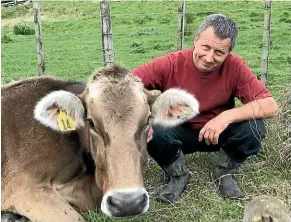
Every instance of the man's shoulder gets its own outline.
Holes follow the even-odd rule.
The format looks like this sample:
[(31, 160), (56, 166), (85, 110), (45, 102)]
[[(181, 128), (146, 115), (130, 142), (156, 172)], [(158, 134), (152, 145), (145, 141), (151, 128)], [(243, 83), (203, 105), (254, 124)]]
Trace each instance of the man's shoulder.
[(183, 64), (189, 60), (187, 59), (189, 55), (189, 50), (185, 49), (186, 50), (182, 50), (171, 52), (169, 52), (166, 56), (170, 61), (171, 63), (175, 65), (179, 65)]
[(227, 57), (225, 61), (224, 60), (224, 65), (222, 66), (224, 71), (231, 71), (232, 75), (234, 75), (243, 67), (245, 67), (246, 63), (244, 59), (240, 56), (236, 54), (232, 53), (230, 53)]
[(225, 62), (230, 64), (232, 65), (245, 63), (244, 59), (240, 56), (234, 53), (230, 53), (227, 57), (225, 61)]
[(186, 50), (182, 50), (170, 52), (167, 54), (165, 55), (168, 56), (170, 59), (174, 59), (185, 58), (187, 57), (187, 54), (188, 50), (184, 49)]
[(178, 60), (187, 58), (186, 57), (186, 50), (182, 50), (178, 51), (175, 51), (169, 52), (163, 55), (161, 55), (157, 57), (153, 60), (150, 62), (148, 63), (154, 62), (156, 62), (160, 63), (162, 61), (168, 61), (170, 60), (172, 62)]

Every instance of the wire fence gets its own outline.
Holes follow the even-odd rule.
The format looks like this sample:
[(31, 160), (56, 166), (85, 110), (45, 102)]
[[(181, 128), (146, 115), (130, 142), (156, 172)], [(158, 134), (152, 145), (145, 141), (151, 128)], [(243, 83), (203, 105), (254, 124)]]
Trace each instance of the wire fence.
[[(180, 2), (159, 3), (148, 2), (121, 3), (117, 2), (111, 3), (111, 19), (115, 61), (130, 68), (135, 67), (167, 53), (177, 50), (178, 32), (178, 9)], [(70, 13), (66, 12), (66, 16), (59, 15), (60, 18), (46, 18), (48, 3), (44, 3), (42, 20), (44, 55), (44, 61), (46, 73), (56, 76), (64, 77), (74, 80), (87, 80), (94, 69), (104, 65), (103, 51), (101, 37), (100, 11), (97, 3), (93, 3), (96, 12), (80, 20), (73, 9)], [(209, 4), (206, 11), (201, 2), (186, 2), (183, 49), (189, 48), (193, 43), (194, 36), (199, 25), (207, 15), (214, 13), (223, 13), (234, 19), (239, 24), (239, 34), (237, 44), (234, 52), (244, 58), (256, 74), (260, 77), (261, 71), (265, 7), (264, 2), (256, 2), (224, 3), (225, 7), (218, 3)], [(272, 14), (271, 37), (269, 49), (268, 81), (274, 81), (270, 87), (274, 87), (279, 81), (291, 82), (291, 46), (290, 41), (291, 21), (289, 11), (291, 3), (273, 3), (272, 8)], [(8, 82), (24, 76), (37, 75), (37, 65), (36, 40), (34, 36), (15, 36), (12, 43), (2, 44), (2, 82)], [(34, 10), (30, 10), (30, 17)], [(11, 31), (11, 27), (6, 29)]]

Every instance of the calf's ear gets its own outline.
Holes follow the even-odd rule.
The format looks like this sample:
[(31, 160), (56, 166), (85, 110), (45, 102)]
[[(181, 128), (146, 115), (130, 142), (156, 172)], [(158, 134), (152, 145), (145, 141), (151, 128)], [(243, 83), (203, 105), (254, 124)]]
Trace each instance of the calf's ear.
[(79, 97), (72, 93), (67, 91), (59, 90), (60, 91), (55, 91), (48, 94), (44, 97), (39, 100), (35, 107), (34, 112), (34, 118), (44, 125), (49, 127), (54, 130), (65, 133), (76, 130), (78, 128), (84, 126), (84, 117), (85, 113), (84, 108), (82, 102)]
[(157, 98), (157, 97), (161, 95), (161, 91), (157, 90), (148, 90), (144, 88), (144, 90), (143, 88), (145, 94), (146, 94), (148, 102), (148, 103), (151, 107), (152, 105), (155, 101)]
[(173, 88), (166, 91), (157, 97), (153, 103), (151, 107), (152, 115), (152, 123), (158, 125), (166, 127), (173, 127), (181, 124), (189, 120), (199, 114), (199, 104), (197, 100), (193, 95), (189, 93), (184, 90), (176, 88)]

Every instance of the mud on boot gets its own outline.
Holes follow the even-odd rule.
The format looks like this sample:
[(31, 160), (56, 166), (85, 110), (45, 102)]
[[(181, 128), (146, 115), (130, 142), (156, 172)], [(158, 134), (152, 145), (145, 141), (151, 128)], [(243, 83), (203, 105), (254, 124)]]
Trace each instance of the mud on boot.
[(181, 194), (186, 188), (189, 180), (189, 176), (186, 169), (185, 162), (185, 158), (183, 154), (181, 152), (176, 160), (171, 164), (167, 166), (163, 166), (162, 168), (170, 179), (170, 181), (162, 190), (157, 198), (157, 200), (165, 203), (174, 203)]
[(213, 170), (213, 177), (217, 186), (219, 194), (223, 197), (225, 197), (235, 199), (240, 199), (244, 197), (244, 193), (241, 190), (238, 184), (233, 175), (238, 169), (242, 167), (242, 163), (238, 163), (235, 161), (229, 158), (226, 153), (222, 150), (221, 150), (219, 154), (219, 156), (218, 161), (217, 161)]

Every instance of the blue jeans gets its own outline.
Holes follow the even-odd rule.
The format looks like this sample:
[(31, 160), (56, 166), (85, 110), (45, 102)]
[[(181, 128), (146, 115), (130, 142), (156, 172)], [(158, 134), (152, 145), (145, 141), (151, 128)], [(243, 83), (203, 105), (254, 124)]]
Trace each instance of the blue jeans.
[(264, 122), (262, 119), (255, 119), (231, 124), (220, 134), (218, 144), (216, 145), (207, 145), (204, 140), (200, 142), (198, 140), (200, 129), (196, 129), (192, 128), (186, 123), (178, 127), (167, 129), (155, 126), (153, 128), (153, 137), (152, 141), (148, 143), (148, 154), (161, 166), (166, 166), (174, 162), (179, 156), (181, 151), (185, 154), (193, 153), (198, 151), (203, 152), (213, 152), (218, 151), (222, 148), (230, 158), (239, 163), (244, 162), (249, 156), (257, 154), (259, 152), (261, 145), (261, 141), (265, 136), (266, 132)]

